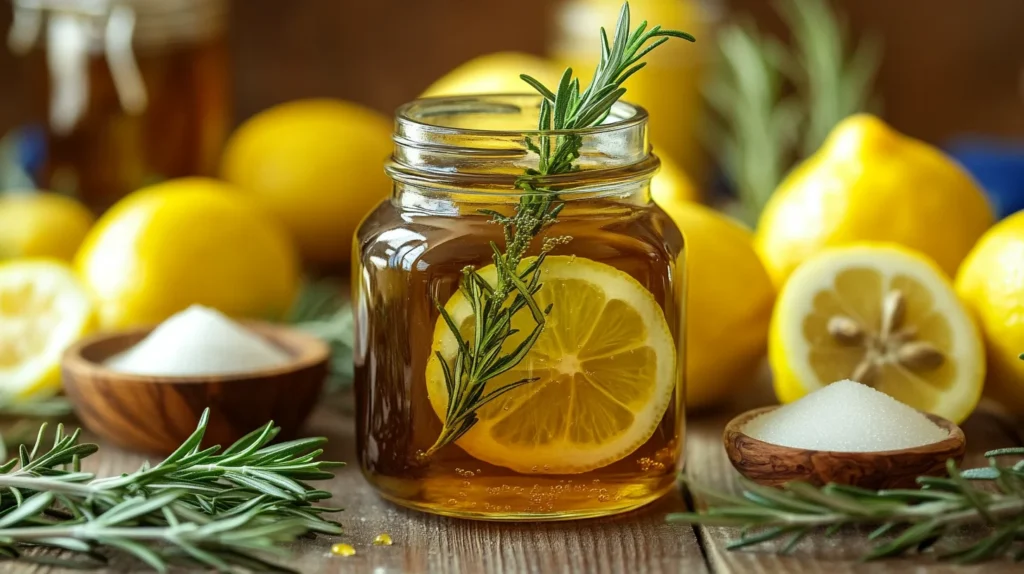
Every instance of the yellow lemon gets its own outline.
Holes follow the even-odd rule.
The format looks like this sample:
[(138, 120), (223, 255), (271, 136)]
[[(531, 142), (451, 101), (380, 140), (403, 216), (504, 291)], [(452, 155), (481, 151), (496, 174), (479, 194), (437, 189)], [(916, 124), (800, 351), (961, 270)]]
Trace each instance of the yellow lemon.
[(1022, 267), (1024, 260), (1024, 212), (1019, 212), (1000, 222), (985, 234), (964, 261), (957, 276), (955, 285), (960, 296), (976, 315), (987, 347), (988, 378), (986, 392), (1017, 413), (1024, 413), (1024, 362), (1017, 358), (1024, 350), (1024, 322), (1020, 321), (1024, 313), (1024, 275)]
[[(649, 439), (660, 422), (676, 390), (676, 344), (659, 304), (636, 279), (608, 265), (583, 258), (548, 256), (542, 268), (541, 287), (535, 297), (541, 309), (552, 305), (544, 331), (521, 362), (509, 371), (489, 381), (484, 392), (527, 378), (538, 379), (508, 392), (478, 410), (479, 422), (456, 443), (477, 459), (525, 473), (579, 473), (608, 465), (630, 454)], [(439, 352), (447, 364), (453, 364), (458, 343), (442, 318), (435, 327), (431, 357), (426, 370), (428, 398), (439, 417), (445, 419), (448, 395)], [(474, 317), (470, 304), (460, 290), (444, 306), (462, 332), (471, 337)], [(527, 336), (535, 324), (529, 311), (515, 314), (511, 328), (520, 330), (506, 341), (502, 351), (507, 354)], [(479, 270), (484, 279), (492, 283), (497, 278), (493, 265)]]
[(764, 358), (775, 290), (752, 244), (752, 233), (746, 228), (709, 208), (691, 202), (681, 201), (666, 203), (659, 201), (659, 205), (666, 211), (684, 234), (686, 245), (685, 263), (687, 274), (686, 319), (686, 396), (688, 408), (697, 409), (721, 403), (754, 382)]
[(530, 75), (548, 87), (556, 87), (564, 70), (560, 68), (553, 62), (537, 56), (516, 52), (499, 52), (479, 56), (458, 66), (434, 82), (420, 96), (429, 97), (457, 95), (528, 93), (536, 91), (520, 78), (520, 74)]
[(103, 328), (118, 328), (157, 323), (192, 304), (203, 304), (235, 316), (280, 319), (290, 307), (298, 286), (298, 268), (293, 246), (281, 225), (229, 184), (206, 178), (184, 178), (165, 182), (134, 192), (112, 207), (91, 230), (74, 262), (78, 273), (97, 300), (99, 321)]
[(53, 258), (70, 261), (94, 221), (90, 211), (73, 199), (58, 194), (46, 192), (27, 191), (0, 194), (0, 259), (11, 257), (34, 257)]
[(353, 234), (363, 217), (389, 195), (392, 183), (384, 171), (384, 163), (392, 151), (392, 121), (377, 112), (350, 102), (314, 99), (289, 102), (263, 111), (242, 124), (227, 142), (221, 168), (223, 177), (250, 194), (283, 222), (294, 238), (304, 259), (314, 264), (329, 265), (350, 260)]
[(915, 408), (960, 422), (972, 412), (980, 398), (985, 374), (984, 350), (977, 328), (942, 270), (922, 254), (891, 244), (861, 244), (825, 250), (800, 266), (781, 290), (771, 323), (769, 354), (777, 396), (785, 404), (833, 382), (847, 378), (867, 384)]
[(668, 156), (659, 156), (661, 165), (659, 170), (653, 178), (651, 184), (651, 193), (654, 201), (663, 207), (681, 202), (695, 202), (700, 200), (700, 194), (698, 189), (678, 164)]
[(85, 289), (81, 286), (70, 267), (60, 261), (48, 259), (21, 259), (0, 264), (0, 394), (15, 400), (26, 400), (54, 394), (61, 388), (60, 361), (65, 349), (93, 328), (93, 306)]
[(871, 115), (854, 115), (838, 124), (820, 150), (786, 177), (769, 201), (761, 217), (756, 234), (756, 245), (775, 284), (781, 285), (800, 263), (823, 248), (861, 241), (893, 242), (919, 251), (930, 257), (951, 277), (978, 237), (993, 223), (993, 214), (983, 192), (966, 172), (936, 148), (898, 133)]

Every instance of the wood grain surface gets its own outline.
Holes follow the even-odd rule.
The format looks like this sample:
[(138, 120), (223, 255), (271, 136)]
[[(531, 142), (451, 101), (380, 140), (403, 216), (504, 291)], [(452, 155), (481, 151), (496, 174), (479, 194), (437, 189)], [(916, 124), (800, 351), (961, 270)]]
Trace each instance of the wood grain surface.
[[(336, 517), (346, 529), (341, 537), (322, 537), (297, 543), (288, 565), (303, 573), (410, 574), (577, 574), (664, 574), (718, 572), (755, 573), (799, 573), (826, 572), (830, 574), (912, 572), (959, 574), (1021, 572), (1020, 565), (1002, 561), (968, 568), (937, 564), (930, 558), (911, 558), (862, 564), (855, 559), (863, 549), (863, 532), (845, 531), (830, 539), (818, 536), (805, 539), (791, 556), (775, 556), (771, 545), (756, 551), (727, 552), (723, 546), (737, 531), (723, 528), (697, 528), (664, 522), (665, 514), (687, 508), (686, 498), (677, 492), (640, 511), (614, 518), (561, 523), (509, 524), (464, 521), (428, 515), (395, 507), (375, 496), (353, 463), (323, 486), (335, 494), (333, 502), (346, 509)], [(687, 477), (720, 488), (734, 488), (737, 475), (722, 449), (722, 430), (736, 410), (695, 417), (688, 423)], [(348, 398), (320, 407), (313, 415), (306, 432), (331, 438), (326, 455), (333, 459), (355, 461), (353, 413)], [(1022, 443), (1024, 428), (983, 410), (963, 425), (969, 442), (965, 466), (983, 465), (982, 452), (987, 449)], [(104, 476), (136, 469), (146, 457), (103, 443), (100, 453), (86, 460), (86, 469)], [(1, 563), (0, 573), (62, 573), (70, 571), (17, 563)], [(105, 573), (142, 571), (138, 563), (116, 556)], [(358, 554), (347, 558), (330, 556), (330, 544), (340, 541), (354, 545)], [(374, 536), (387, 532), (395, 541), (391, 547), (372, 547)]]

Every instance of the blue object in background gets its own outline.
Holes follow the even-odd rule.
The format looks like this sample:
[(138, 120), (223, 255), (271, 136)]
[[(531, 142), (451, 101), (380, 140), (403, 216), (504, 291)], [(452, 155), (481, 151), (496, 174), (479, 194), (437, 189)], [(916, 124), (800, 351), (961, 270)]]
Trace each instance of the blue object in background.
[(1024, 208), (1024, 141), (988, 139), (980, 138), (959, 138), (952, 141), (946, 146), (946, 151), (956, 160), (965, 167), (985, 190), (996, 213), (997, 218), (1001, 219)]
[(46, 133), (43, 127), (30, 125), (11, 130), (0, 139), (0, 192), (14, 190), (30, 190), (36, 188), (47, 158), (47, 146)]
[(40, 125), (26, 125), (18, 130), (17, 151), (20, 167), (38, 183), (47, 157), (47, 137), (45, 128)]

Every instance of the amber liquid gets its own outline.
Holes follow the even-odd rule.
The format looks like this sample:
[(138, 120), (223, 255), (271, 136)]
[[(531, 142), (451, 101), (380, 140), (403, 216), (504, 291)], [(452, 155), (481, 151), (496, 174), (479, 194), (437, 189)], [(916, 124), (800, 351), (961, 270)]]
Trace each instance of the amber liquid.
[[(138, 46), (135, 55), (149, 103), (141, 114), (136, 115), (123, 111), (106, 57), (101, 53), (91, 55), (88, 65), (88, 91), (86, 108), (69, 134), (47, 130), (47, 159), (39, 183), (44, 187), (76, 196), (98, 213), (132, 191), (164, 179), (193, 175), (213, 175), (230, 122), (229, 63), (225, 38), (211, 38), (202, 41), (159, 46)], [(44, 51), (38, 49), (26, 61), (35, 103), (39, 106), (34, 113), (39, 124), (48, 125), (50, 97), (53, 89)]]
[(461, 269), (467, 265), (482, 266), (492, 263), (487, 241), (502, 243), (499, 227), (478, 216), (449, 217), (399, 210), (387, 202), (370, 215), (361, 228), (356, 249), (363, 251), (354, 266), (353, 285), (358, 322), (355, 378), (357, 396), (360, 463), (365, 476), (383, 496), (402, 505), (439, 514), (492, 520), (553, 520), (606, 515), (636, 508), (652, 501), (673, 488), (680, 467), (684, 422), (681, 331), (680, 286), (682, 271), (674, 271), (682, 244), (681, 235), (659, 208), (596, 202), (568, 205), (546, 236), (570, 235), (573, 241), (552, 253), (584, 257), (613, 266), (631, 275), (650, 291), (662, 307), (679, 349), (675, 394), (651, 437), (632, 453), (607, 466), (579, 474), (521, 473), (474, 458), (456, 444), (446, 446), (425, 460), (423, 456), (437, 438), (443, 425), (428, 400), (425, 372), (438, 316), (432, 300), (445, 301), (457, 290)]

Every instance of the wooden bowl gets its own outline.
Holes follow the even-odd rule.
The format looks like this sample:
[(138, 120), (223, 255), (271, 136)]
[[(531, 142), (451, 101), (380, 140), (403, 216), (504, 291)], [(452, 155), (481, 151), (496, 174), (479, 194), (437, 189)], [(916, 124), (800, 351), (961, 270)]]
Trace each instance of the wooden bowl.
[(732, 464), (742, 475), (758, 484), (776, 486), (792, 481), (805, 481), (819, 486), (829, 483), (835, 483), (872, 489), (915, 488), (917, 475), (945, 476), (947, 459), (953, 458), (959, 463), (964, 456), (966, 444), (963, 431), (955, 424), (941, 417), (925, 414), (929, 419), (949, 433), (948, 438), (932, 444), (900, 450), (872, 452), (846, 452), (824, 451), (783, 446), (769, 443), (756, 439), (742, 432), (743, 427), (754, 417), (780, 407), (774, 406), (748, 411), (731, 420), (723, 433), (724, 446)]
[(61, 362), (65, 391), (73, 402), (76, 414), (89, 430), (118, 445), (132, 449), (164, 454), (172, 452), (195, 430), (201, 413), (209, 406), (211, 413), (203, 445), (228, 445), (271, 420), (282, 428), (279, 438), (286, 438), (298, 432), (317, 401), (328, 373), (329, 346), (316, 337), (285, 326), (247, 321), (247, 327), (287, 352), (292, 358), (290, 364), (250, 373), (206, 376), (152, 376), (121, 373), (102, 366), (106, 359), (133, 346), (150, 333), (151, 328), (104, 334), (82, 340), (67, 350)]

